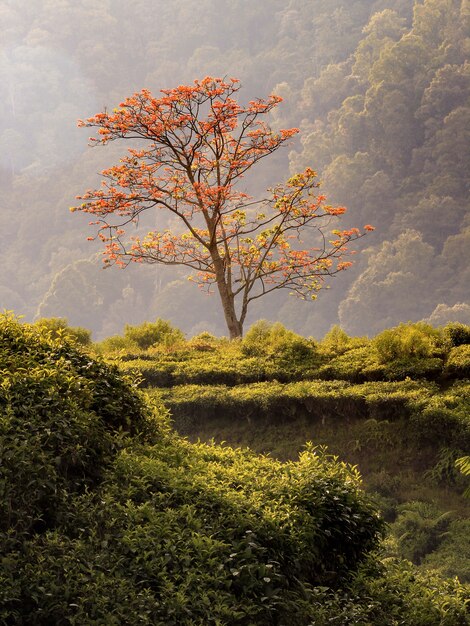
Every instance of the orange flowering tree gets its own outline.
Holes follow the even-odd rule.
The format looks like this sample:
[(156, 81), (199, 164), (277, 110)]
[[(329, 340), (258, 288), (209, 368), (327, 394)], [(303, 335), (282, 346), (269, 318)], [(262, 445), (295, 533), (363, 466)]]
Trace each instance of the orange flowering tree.
[[(297, 133), (299, 129), (273, 131), (263, 119), (282, 99), (276, 96), (254, 100), (243, 106), (233, 97), (240, 88), (238, 80), (208, 77), (191, 85), (162, 91), (162, 97), (155, 99), (147, 89), (136, 93), (111, 112), (105, 111), (78, 123), (82, 126), (97, 128), (97, 137), (90, 138), (93, 144), (104, 144), (116, 140), (128, 140), (133, 143), (119, 164), (103, 171), (102, 187), (77, 196), (83, 203), (71, 209), (84, 211), (94, 216), (92, 224), (97, 226), (97, 235), (105, 244), (105, 263), (124, 267), (133, 262), (184, 266), (192, 270), (191, 278), (204, 288), (217, 288), (230, 337), (240, 337), (250, 302), (278, 289), (285, 288), (302, 297), (313, 296), (321, 287), (325, 278), (345, 269), (352, 262), (344, 260), (348, 243), (365, 234), (357, 229), (334, 230), (332, 239), (322, 233), (326, 219), (344, 214), (345, 208), (329, 206), (318, 190), (315, 171), (308, 168), (269, 190), (266, 197), (256, 200), (236, 186), (244, 174), (259, 161), (275, 151)], [(126, 227), (139, 222), (145, 213), (162, 210), (176, 218), (177, 229), (152, 231), (125, 239)], [(313, 228), (321, 245), (312, 248), (303, 244), (306, 233)]]

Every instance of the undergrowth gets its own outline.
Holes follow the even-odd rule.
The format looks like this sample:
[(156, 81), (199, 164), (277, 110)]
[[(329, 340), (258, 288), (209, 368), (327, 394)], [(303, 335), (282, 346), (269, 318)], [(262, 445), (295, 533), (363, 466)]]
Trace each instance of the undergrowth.
[[(235, 408), (252, 406), (250, 421), (237, 419), (256, 432), (275, 408), (279, 418), (271, 427), (292, 423), (298, 429), (298, 418), (325, 428), (352, 420), (358, 425), (357, 438), (372, 449), (392, 448), (397, 432), (405, 425), (424, 442), (428, 424), (446, 418), (447, 446), (452, 451), (459, 436), (463, 440), (465, 383), (456, 384), (439, 394), (431, 382), (389, 382), (355, 385), (347, 381), (262, 382), (251, 387), (185, 387), (156, 392), (148, 400), (117, 368), (81, 349), (73, 336), (17, 322), (10, 315), (0, 319), (0, 485), (2, 513), (0, 524), (0, 623), (25, 625), (106, 624), (307, 626), (313, 624), (462, 626), (468, 623), (469, 587), (455, 579), (446, 581), (430, 571), (417, 571), (406, 558), (417, 558), (444, 574), (456, 567), (449, 555), (454, 548), (465, 548), (465, 525), (438, 509), (427, 510), (420, 505), (396, 510), (401, 536), (419, 527), (422, 546), (418, 558), (407, 541), (380, 543), (385, 527), (374, 501), (363, 490), (357, 468), (315, 444), (303, 445), (300, 456), (285, 462), (249, 450), (210, 443), (191, 443), (171, 429), (163, 402), (183, 403), (187, 397), (205, 407), (227, 405), (227, 419), (235, 422)], [(288, 346), (283, 356), (277, 338), (265, 362), (279, 368), (282, 359), (293, 359), (292, 373), (303, 366), (299, 354), (308, 348), (320, 362), (323, 348), (311, 341), (303, 342), (276, 330)], [(224, 342), (205, 336), (178, 347), (154, 346), (138, 353), (147, 357), (172, 356), (178, 369), (177, 354), (217, 354)], [(446, 480), (446, 457), (443, 452), (432, 480)], [(382, 499), (393, 494), (394, 486), (383, 477)], [(281, 418), (295, 404), (304, 414)], [(225, 344), (225, 351), (239, 354), (243, 346)], [(442, 547), (439, 558), (426, 550), (429, 545)], [(332, 415), (335, 405), (342, 418)]]

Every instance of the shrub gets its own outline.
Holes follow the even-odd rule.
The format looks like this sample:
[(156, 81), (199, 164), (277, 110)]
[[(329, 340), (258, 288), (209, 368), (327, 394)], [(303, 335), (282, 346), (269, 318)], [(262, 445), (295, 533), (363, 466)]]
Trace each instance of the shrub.
[(375, 352), (368, 346), (352, 348), (335, 356), (326, 364), (319, 369), (319, 376), (326, 379), (331, 380), (337, 379), (342, 380), (347, 380), (351, 382), (378, 381), (385, 379), (385, 367), (377, 362), (377, 358)]
[(321, 342), (321, 346), (331, 353), (336, 354), (342, 354), (348, 350), (350, 346), (350, 341), (351, 339), (341, 327), (337, 325), (333, 325), (323, 338)]
[[(368, 625), (395, 626), (399, 624), (408, 626), (468, 626), (468, 612), (469, 590), (456, 580), (443, 580), (433, 572), (420, 572), (407, 561), (388, 558), (384, 565), (378, 565), (377, 561), (370, 559), (365, 563), (350, 585), (349, 592), (353, 611), (345, 612), (345, 619), (337, 624), (363, 626)], [(360, 613), (356, 619), (354, 612)]]
[(41, 318), (34, 323), (34, 327), (38, 328), (39, 330), (48, 334), (53, 339), (67, 338), (74, 341), (78, 344), (84, 346), (89, 346), (91, 343), (91, 331), (81, 327), (70, 327), (66, 319), (64, 318)]
[(413, 436), (419, 441), (434, 443), (438, 442), (440, 446), (445, 446), (449, 448), (466, 452), (470, 449), (470, 422), (466, 413), (468, 409), (468, 401), (464, 397), (457, 399), (449, 398), (444, 395), (435, 395), (421, 409), (414, 412), (410, 421)]
[(445, 367), (445, 373), (451, 377), (460, 378), (470, 378), (470, 345), (464, 344), (451, 349)]
[(140, 348), (145, 350), (156, 345), (169, 347), (184, 341), (184, 335), (182, 331), (174, 327), (168, 322), (159, 318), (154, 322), (145, 322), (137, 326), (126, 325), (124, 331), (124, 338), (134, 343)]
[(0, 457), (2, 461), (0, 468), (0, 529), (13, 535), (33, 529), (42, 530), (54, 524), (59, 504), (68, 493), (85, 489), (99, 480), (104, 466), (108, 463), (119, 446), (118, 431), (136, 433), (150, 427), (147, 410), (140, 396), (123, 378), (117, 369), (91, 358), (59, 334), (60, 339), (51, 339), (49, 330), (41, 331), (34, 325), (21, 325), (9, 316), (0, 318)]
[(456, 520), (451, 522), (442, 541), (436, 550), (425, 556), (423, 560), (423, 566), (430, 569), (436, 570), (443, 576), (451, 578), (457, 576), (461, 582), (470, 582), (470, 520)]
[(268, 353), (270, 341), (270, 333), (272, 326), (272, 324), (266, 320), (259, 320), (251, 326), (245, 335), (242, 341), (242, 353), (248, 356), (262, 356)]
[(140, 348), (136, 342), (128, 338), (117, 335), (108, 337), (98, 343), (94, 344), (94, 347), (99, 354), (106, 354), (114, 352), (140, 352)]
[(160, 389), (150, 393), (162, 398), (172, 412), (177, 428), (186, 434), (194, 431), (198, 424), (209, 420), (238, 422), (245, 419), (285, 423), (295, 418), (304, 417), (310, 421), (330, 419), (337, 422), (343, 419), (370, 419), (363, 423), (362, 434), (366, 444), (381, 447), (391, 445), (391, 436), (396, 427), (386, 421), (408, 419), (427, 404), (434, 387), (409, 381), (397, 382), (383, 382), (355, 385), (342, 381), (304, 381), (284, 384), (277, 381), (255, 383), (230, 387), (221, 385), (177, 385), (168, 389)]
[(314, 354), (315, 348), (312, 342), (287, 329), (280, 323), (271, 324), (265, 320), (260, 320), (251, 326), (244, 338), (242, 342), (242, 353), (247, 356), (268, 357), (277, 361), (281, 361), (285, 366), (294, 365), (300, 362), (303, 363), (307, 360), (311, 360)]
[(351, 337), (338, 325), (333, 325), (323, 338), (320, 345), (322, 351), (331, 356), (335, 356), (343, 354), (353, 348), (358, 348), (368, 344), (369, 340), (363, 337)]
[(190, 349), (202, 352), (214, 352), (220, 345), (223, 341), (208, 332), (204, 332), (192, 337), (187, 344)]
[(440, 332), (424, 322), (419, 322), (414, 324), (401, 324), (394, 328), (385, 330), (374, 338), (373, 343), (379, 357), (379, 361), (385, 364), (391, 361), (402, 360), (406, 360), (416, 358), (427, 358), (439, 355), (442, 347), (442, 337)]
[(452, 347), (456, 347), (467, 344), (466, 345), (470, 344), (470, 326), (456, 322), (447, 324), (443, 329), (444, 336), (447, 337)]
[(409, 502), (400, 506), (398, 516), (392, 527), (392, 531), (398, 541), (398, 549), (400, 556), (409, 560), (416, 564), (420, 564), (424, 557), (435, 550), (444, 539), (451, 520), (451, 512), (444, 513), (431, 504), (423, 502)]

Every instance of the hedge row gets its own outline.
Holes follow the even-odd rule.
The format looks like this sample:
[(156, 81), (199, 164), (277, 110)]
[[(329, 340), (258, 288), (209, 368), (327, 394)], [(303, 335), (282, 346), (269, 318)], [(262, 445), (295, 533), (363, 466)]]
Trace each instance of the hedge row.
[(309, 359), (293, 362), (288, 365), (268, 356), (247, 356), (235, 349), (221, 349), (210, 353), (185, 349), (155, 352), (151, 354), (126, 353), (116, 359), (122, 370), (138, 376), (143, 386), (167, 387), (178, 385), (193, 384), (226, 385), (233, 386), (268, 381), (290, 382), (304, 380), (342, 380), (354, 383), (390, 381), (400, 381), (408, 378), (428, 380), (448, 383), (453, 380), (470, 378), (470, 345), (463, 345), (451, 349), (446, 361), (439, 357), (400, 359), (383, 364), (378, 361), (377, 356), (369, 347), (354, 348), (345, 353), (328, 360), (322, 355), (314, 355)]
[(468, 410), (470, 406), (470, 387), (465, 383), (456, 383), (444, 393), (440, 392), (435, 384), (408, 380), (399, 382), (379, 382), (356, 385), (343, 381), (307, 381), (285, 384), (277, 382), (268, 382), (237, 386), (182, 385), (171, 388), (148, 390), (150, 395), (161, 399), (170, 410), (176, 427), (181, 432), (194, 432), (201, 423), (211, 419), (240, 420), (268, 420), (272, 422), (285, 422), (299, 417), (314, 421), (358, 419), (393, 420), (404, 419), (410, 426), (410, 433), (424, 439), (439, 440), (441, 445), (453, 445), (460, 449), (465, 450), (470, 447), (470, 420)]
[[(181, 332), (161, 320), (154, 323), (126, 328), (125, 336), (111, 338), (95, 345), (95, 349), (111, 360), (118, 359), (124, 371), (132, 371), (140, 376), (144, 385), (162, 387), (183, 384), (211, 384), (236, 385), (275, 380), (282, 382), (317, 379), (326, 380), (345, 380), (354, 383), (403, 380), (408, 377), (446, 382), (470, 377), (470, 327), (460, 324), (450, 324), (440, 330), (422, 322), (405, 324), (384, 331), (372, 339), (348, 337), (339, 327), (333, 327), (321, 342), (305, 338), (288, 330), (279, 323), (271, 324), (262, 320), (253, 325), (242, 340), (230, 342), (204, 333), (187, 341), (182, 340)], [(139, 342), (129, 340), (128, 333), (139, 338)], [(157, 339), (163, 328), (167, 332)]]

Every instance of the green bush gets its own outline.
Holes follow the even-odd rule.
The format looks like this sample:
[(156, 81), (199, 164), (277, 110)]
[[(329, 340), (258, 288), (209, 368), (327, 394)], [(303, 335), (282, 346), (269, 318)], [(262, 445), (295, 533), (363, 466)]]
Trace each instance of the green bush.
[(425, 568), (438, 571), (440, 575), (451, 578), (457, 576), (461, 582), (470, 582), (470, 520), (455, 520), (450, 523), (444, 537), (436, 550), (425, 556), (422, 563)]
[(408, 377), (435, 380), (440, 378), (443, 370), (444, 342), (441, 332), (421, 322), (414, 324), (402, 324), (395, 328), (386, 330), (370, 341), (358, 338), (349, 338), (338, 328), (332, 327), (331, 336), (326, 336), (322, 343), (324, 356), (330, 355), (328, 361), (318, 370), (318, 375), (327, 379), (340, 379), (358, 382), (388, 380), (403, 380)]
[[(173, 345), (156, 344), (143, 350), (132, 338), (112, 337), (96, 345), (97, 352), (111, 359), (118, 357), (120, 362), (124, 362), (125, 371), (134, 370), (142, 379), (144, 385), (165, 386), (184, 384), (215, 384), (234, 385), (276, 380), (283, 382), (291, 382), (308, 379), (343, 380), (355, 383), (404, 380), (409, 377), (448, 383), (453, 378), (463, 378), (470, 373), (467, 345), (451, 349), (447, 364), (444, 368), (444, 358), (447, 344), (438, 332), (432, 329), (433, 334), (427, 345), (433, 345), (431, 352), (434, 356), (414, 356), (404, 357), (400, 337), (398, 343), (401, 357), (383, 362), (373, 342), (363, 338), (347, 338), (340, 329), (332, 329), (330, 337), (326, 343), (317, 344), (285, 329), (282, 325), (260, 321), (252, 326), (242, 341), (231, 341), (216, 338), (205, 332), (187, 342), (179, 341)], [(422, 324), (417, 326), (419, 336), (429, 339), (425, 332), (432, 328)], [(395, 331), (391, 333), (392, 345), (396, 343)], [(409, 336), (414, 338), (415, 328)]]
[(451, 513), (439, 511), (436, 506), (423, 502), (409, 502), (400, 506), (397, 518), (392, 527), (392, 531), (398, 541), (398, 551), (400, 556), (411, 561), (416, 564), (420, 564), (425, 556), (436, 550), (445, 537), (451, 521)]
[[(433, 572), (419, 571), (409, 562), (388, 558), (383, 565), (371, 558), (362, 567), (358, 575), (353, 580), (349, 588), (351, 611), (344, 610), (344, 621), (337, 620), (342, 625), (369, 626), (468, 626), (468, 604), (470, 597), (468, 586), (463, 586), (456, 580), (443, 580)], [(325, 626), (328, 622), (318, 622)]]
[[(186, 434), (195, 430), (200, 423), (209, 420), (230, 420), (234, 422), (247, 419), (280, 423), (285, 423), (295, 418), (303, 417), (311, 422), (329, 419), (338, 422), (343, 419), (369, 419), (364, 425), (364, 440), (371, 445), (378, 446), (387, 445), (386, 434), (388, 430), (387, 421), (408, 420), (426, 407), (436, 389), (432, 384), (422, 384), (412, 381), (366, 383), (361, 385), (354, 385), (344, 381), (308, 380), (284, 384), (277, 381), (255, 383), (230, 387), (223, 385), (182, 385), (149, 391), (150, 395), (162, 398), (172, 412), (177, 429)], [(459, 428), (461, 427), (460, 417), (451, 412)], [(453, 430), (448, 430), (447, 435), (452, 436)]]
[(267, 356), (277, 361), (282, 361), (286, 366), (307, 360), (311, 360), (314, 354), (315, 348), (312, 342), (291, 331), (287, 330), (281, 323), (271, 323), (264, 320), (260, 320), (251, 326), (243, 339), (241, 348), (244, 355), (261, 357)]
[(456, 347), (470, 344), (470, 326), (460, 323), (456, 322), (447, 324), (443, 329), (444, 336), (447, 337), (452, 347)]
[(354, 348), (358, 348), (368, 344), (369, 342), (368, 338), (354, 337), (349, 337), (346, 332), (337, 325), (333, 325), (323, 338), (320, 345), (321, 350), (330, 357), (343, 354), (349, 350)]
[(272, 324), (266, 320), (259, 320), (251, 326), (245, 335), (242, 341), (242, 353), (249, 356), (264, 356), (269, 349), (270, 345), (270, 336)]
[(439, 356), (442, 351), (442, 337), (441, 333), (430, 325), (423, 322), (402, 324), (394, 328), (385, 330), (374, 338), (373, 345), (377, 352), (380, 362), (385, 364), (391, 361), (407, 360), (418, 358), (427, 358)]
[(60, 501), (67, 497), (67, 493), (83, 490), (100, 479), (103, 467), (108, 463), (119, 446), (118, 431), (136, 433), (150, 427), (147, 417), (148, 412), (140, 396), (123, 378), (116, 368), (95, 360), (64, 338), (52, 339), (48, 330), (42, 331), (35, 325), (21, 325), (9, 316), (0, 318), (0, 459), (0, 530), (13, 536), (33, 529), (45, 529), (54, 524)]
[(414, 437), (419, 441), (433, 443), (438, 443), (439, 447), (443, 446), (466, 453), (470, 448), (470, 421), (468, 417), (468, 396), (463, 389), (461, 397), (451, 394), (436, 395), (429, 399), (420, 409), (413, 412), (410, 424)]
[(52, 339), (57, 339), (64, 338), (75, 341), (78, 344), (84, 346), (89, 346), (91, 343), (91, 331), (81, 327), (70, 327), (66, 319), (64, 318), (41, 318), (34, 323), (34, 327), (38, 328), (41, 331), (49, 334)]
[(445, 367), (445, 373), (450, 376), (456, 378), (470, 378), (470, 345), (464, 344), (451, 349)]
[(109, 353), (118, 352), (124, 352), (131, 353), (140, 352), (141, 350), (135, 341), (129, 340), (131, 339), (119, 335), (115, 335), (106, 338), (98, 343), (94, 344), (94, 348), (99, 354), (106, 355)]
[(339, 325), (333, 325), (323, 338), (321, 342), (321, 347), (330, 353), (336, 354), (342, 354), (347, 351), (350, 347), (351, 338), (347, 334)]
[(155, 322), (145, 322), (136, 326), (126, 325), (124, 331), (124, 338), (134, 343), (140, 348), (145, 350), (154, 346), (162, 346), (169, 347), (184, 341), (184, 335), (181, 330), (174, 327), (168, 322), (158, 318)]
[(320, 368), (318, 373), (319, 377), (329, 380), (347, 380), (355, 383), (384, 380), (386, 367), (378, 363), (375, 352), (368, 346), (363, 346), (350, 349), (333, 357), (324, 365)]
[(214, 352), (219, 347), (225, 343), (225, 339), (220, 339), (211, 334), (207, 332), (203, 332), (198, 335), (194, 336), (189, 340), (187, 344), (189, 349), (198, 351), (203, 352)]

